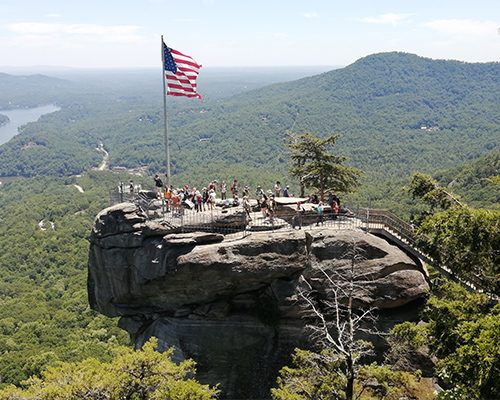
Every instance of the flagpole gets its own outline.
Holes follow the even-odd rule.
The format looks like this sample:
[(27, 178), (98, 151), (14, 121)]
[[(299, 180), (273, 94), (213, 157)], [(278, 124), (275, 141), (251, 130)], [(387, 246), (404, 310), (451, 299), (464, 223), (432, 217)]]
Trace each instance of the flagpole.
[(166, 165), (166, 188), (170, 188), (171, 182), (170, 160), (169, 147), (168, 125), (167, 120), (167, 109), (166, 102), (167, 104), (166, 95), (167, 97), (166, 90), (166, 83), (165, 66), (164, 47), (163, 34), (161, 37), (161, 49), (162, 67), (163, 93), (164, 115), (164, 139), (165, 143)]

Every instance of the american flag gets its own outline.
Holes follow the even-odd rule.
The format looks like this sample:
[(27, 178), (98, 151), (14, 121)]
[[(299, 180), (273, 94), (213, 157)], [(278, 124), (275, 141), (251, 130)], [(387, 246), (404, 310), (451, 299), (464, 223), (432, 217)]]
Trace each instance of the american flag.
[(167, 95), (178, 96), (195, 97), (201, 99), (200, 95), (196, 93), (196, 81), (201, 65), (197, 63), (193, 58), (183, 54), (178, 51), (168, 47), (163, 42), (163, 58), (167, 87)]

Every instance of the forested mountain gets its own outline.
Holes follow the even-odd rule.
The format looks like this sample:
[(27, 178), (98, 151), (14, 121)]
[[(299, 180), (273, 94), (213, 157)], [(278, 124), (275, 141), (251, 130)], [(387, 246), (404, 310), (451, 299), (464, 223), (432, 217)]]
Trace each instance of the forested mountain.
[(77, 94), (76, 84), (67, 80), (55, 78), (39, 74), (35, 75), (18, 76), (0, 73), (0, 110), (7, 110), (15, 108), (25, 108), (59, 102), (65, 94), (69, 92), (73, 95)]
[(480, 158), (469, 164), (454, 168), (449, 170), (437, 172), (434, 176), (442, 186), (448, 187), (452, 191), (461, 196), (466, 203), (473, 207), (482, 208), (500, 209), (500, 185), (492, 185), (495, 176), (500, 176), (500, 153), (494, 153), (484, 157)]
[[(473, 207), (500, 207), (500, 188), (490, 184), (491, 178), (500, 175), (500, 111), (497, 106), (500, 94), (500, 68), (498, 63), (473, 64), (454, 61), (430, 60), (402, 52), (368, 56), (347, 67), (292, 82), (275, 84), (242, 93), (242, 85), (259, 86), (256, 80), (227, 82), (205, 86), (204, 100), (168, 99), (172, 162), (175, 185), (205, 183), (214, 178), (230, 180), (237, 177), (244, 185), (269, 184), (275, 180), (288, 181), (288, 154), (283, 142), (286, 129), (300, 134), (306, 131), (320, 137), (342, 134), (333, 152), (351, 157), (350, 164), (367, 172), (361, 191), (370, 202), (361, 205), (384, 206), (405, 217), (412, 199), (401, 189), (415, 170), (429, 173)], [(24, 106), (56, 102), (62, 109), (22, 128), (20, 134), (0, 148), (0, 307), (0, 376), (2, 383), (17, 383), (58, 360), (75, 361), (92, 356), (106, 362), (116, 346), (129, 342), (116, 323), (89, 310), (86, 289), (87, 238), (94, 216), (108, 204), (109, 191), (130, 177), (106, 171), (89, 171), (103, 160), (97, 149), (100, 141), (110, 154), (110, 166), (146, 167), (149, 174), (164, 171), (162, 95), (153, 76), (134, 80), (132, 73), (110, 83), (108, 73), (98, 79), (93, 75), (77, 81), (37, 77), (23, 81), (14, 94), (0, 90), (0, 104), (15, 103)], [(152, 181), (150, 175), (133, 179), (145, 187)], [(453, 319), (439, 315), (434, 320), (447, 322)], [(464, 296), (459, 292), (456, 303), (462, 305)], [(459, 315), (466, 321), (470, 315), (464, 312)]]
[[(309, 131), (317, 135), (338, 133), (343, 136), (338, 142), (338, 152), (351, 157), (353, 165), (376, 175), (402, 175), (417, 170), (428, 172), (460, 164), (499, 148), (498, 138), (500, 67), (499, 63), (471, 64), (454, 61), (436, 61), (400, 52), (368, 56), (347, 67), (294, 82), (276, 85), (240, 95), (213, 112), (209, 128), (204, 120), (192, 126), (212, 138), (212, 142), (222, 140), (223, 132), (230, 132), (239, 139), (242, 126), (252, 126), (251, 140), (255, 142), (260, 136), (268, 151), (273, 149), (277, 157), (271, 160), (278, 163), (281, 147), (278, 143), (285, 129), (299, 132)], [(267, 158), (261, 157), (260, 162), (265, 162)]]
[[(500, 95), (500, 68), (498, 63), (467, 63), (455, 61), (433, 60), (406, 53), (383, 53), (368, 56), (346, 67), (292, 82), (275, 84), (218, 100), (168, 99), (173, 181), (176, 186), (189, 182), (204, 182), (216, 178), (230, 180), (238, 177), (251, 186), (264, 179), (286, 181), (289, 162), (283, 140), (288, 129), (299, 134), (308, 131), (319, 137), (341, 133), (335, 152), (351, 158), (350, 165), (366, 171), (365, 188), (419, 171), (428, 173), (460, 165), (499, 150), (500, 111), (497, 106)], [(28, 124), (20, 135), (0, 149), (0, 176), (18, 175), (31, 176), (40, 174), (71, 175), (98, 165), (101, 156), (95, 150), (101, 140), (110, 154), (110, 166), (147, 167), (149, 173), (164, 171), (163, 118), (161, 95), (147, 96), (131, 82), (135, 95), (124, 88), (109, 90), (89, 86), (73, 103), (37, 124)], [(28, 141), (37, 145), (26, 148)]]

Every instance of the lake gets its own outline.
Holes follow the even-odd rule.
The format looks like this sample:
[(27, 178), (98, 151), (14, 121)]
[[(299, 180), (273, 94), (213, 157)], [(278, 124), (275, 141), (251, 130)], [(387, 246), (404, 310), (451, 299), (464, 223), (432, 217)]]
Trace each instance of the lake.
[(0, 145), (5, 143), (18, 134), (18, 127), (28, 123), (37, 121), (42, 115), (51, 113), (60, 110), (60, 108), (53, 105), (49, 105), (45, 106), (26, 109), (4, 110), (0, 110), (0, 114), (8, 115), (10, 123), (0, 127)]

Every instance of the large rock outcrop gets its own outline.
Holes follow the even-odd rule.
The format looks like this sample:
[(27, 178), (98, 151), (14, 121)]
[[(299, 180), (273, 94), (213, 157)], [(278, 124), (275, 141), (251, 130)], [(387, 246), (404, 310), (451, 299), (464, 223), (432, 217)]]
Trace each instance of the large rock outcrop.
[(138, 347), (152, 336), (158, 337), (160, 350), (175, 346), (177, 359), (194, 358), (198, 365), (197, 378), (204, 383), (220, 383), (224, 398), (269, 398), (269, 386), (274, 384), (278, 371), (286, 362), (295, 347), (310, 345), (305, 334), (296, 292), (298, 286), (311, 288), (320, 294), (324, 289), (325, 281), (323, 271), (346, 277), (352, 273), (350, 252), (354, 247), (364, 257), (354, 264), (357, 291), (354, 297), (356, 307), (375, 307), (385, 312), (378, 328), (384, 330), (408, 317), (405, 306), (420, 298), (429, 288), (424, 267), (387, 241), (359, 230), (330, 229), (286, 230), (228, 237), (213, 233), (180, 233), (179, 227), (146, 220), (133, 204), (121, 204), (102, 211), (97, 217), (91, 236), (88, 285), (90, 303), (92, 308), (110, 317), (121, 316), (120, 326), (128, 331)]

